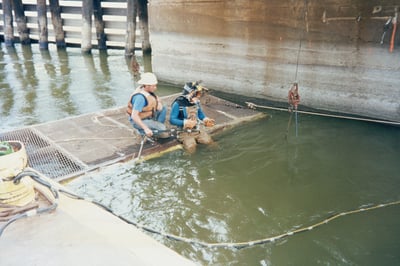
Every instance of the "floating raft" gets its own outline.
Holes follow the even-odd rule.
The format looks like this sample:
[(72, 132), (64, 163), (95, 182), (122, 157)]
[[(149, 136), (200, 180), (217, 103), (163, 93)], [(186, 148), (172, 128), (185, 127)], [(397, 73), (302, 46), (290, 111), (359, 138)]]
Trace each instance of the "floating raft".
[[(8, 225), (0, 237), (0, 251), (1, 265), (196, 265), (194, 263), (158, 242), (139, 229), (93, 203), (85, 200), (71, 198), (63, 193), (59, 193), (57, 208), (48, 213), (43, 213), (19, 219)], [(141, 138), (132, 127), (125, 112), (125, 107), (122, 107), (23, 128), (10, 132), (0, 133), (0, 141), (17, 140), (24, 143), (30, 167), (55, 188), (65, 190), (60, 181), (64, 181), (107, 165), (136, 158), (140, 147)], [(201, 101), (205, 113), (216, 120), (217, 125), (206, 130), (212, 135), (245, 122), (263, 118), (265, 114), (248, 109), (207, 94)], [(175, 139), (171, 138), (163, 142), (146, 143), (142, 152), (144, 159), (156, 156), (181, 146)], [(169, 107), (177, 95), (163, 97), (163, 102)], [(38, 203), (43, 204), (44, 200), (37, 196)], [(6, 222), (0, 222), (1, 227)]]
[[(119, 162), (135, 159), (139, 153), (141, 138), (129, 123), (125, 107), (110, 109), (27, 127), (8, 132), (0, 133), (0, 140), (17, 140), (24, 143), (27, 151), (29, 166), (45, 176), (59, 182), (74, 178), (99, 168)], [(207, 95), (202, 98), (202, 107), (206, 115), (216, 120), (216, 125), (206, 130), (212, 135), (246, 122), (266, 117), (264, 113), (249, 109), (211, 95)], [(152, 142), (146, 141), (140, 156), (145, 160), (182, 147), (174, 137), (169, 139)], [(162, 97), (163, 103), (169, 107), (178, 94)], [(168, 122), (166, 127), (171, 128)], [(168, 107), (168, 118), (170, 109)]]

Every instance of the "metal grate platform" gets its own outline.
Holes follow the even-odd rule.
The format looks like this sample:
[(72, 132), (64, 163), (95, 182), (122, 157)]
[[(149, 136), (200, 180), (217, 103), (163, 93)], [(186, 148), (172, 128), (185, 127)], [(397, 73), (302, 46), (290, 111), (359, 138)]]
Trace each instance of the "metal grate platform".
[(3, 141), (12, 141), (10, 140), (20, 141), (24, 143), (27, 152), (28, 160), (28, 166), (36, 170), (46, 176), (53, 179), (63, 179), (70, 176), (77, 175), (86, 170), (87, 166), (73, 158), (46, 138), (32, 128), (23, 129), (4, 133), (0, 133), (0, 140)]
[[(141, 138), (134, 134), (125, 111), (125, 106), (86, 114), (18, 129), (4, 133), (0, 131), (0, 140), (12, 140), (24, 142), (28, 157), (28, 165), (44, 175), (58, 182), (77, 177), (86, 173), (118, 162), (130, 160), (136, 157), (139, 151)], [(216, 120), (217, 124), (206, 131), (212, 135), (245, 122), (265, 117), (265, 114), (248, 109), (240, 108), (234, 104), (208, 94), (204, 99), (203, 109), (205, 113)], [(143, 147), (142, 156), (156, 156), (180, 144), (174, 137), (165, 142), (159, 141)], [(177, 95), (163, 97), (164, 105), (169, 106)]]

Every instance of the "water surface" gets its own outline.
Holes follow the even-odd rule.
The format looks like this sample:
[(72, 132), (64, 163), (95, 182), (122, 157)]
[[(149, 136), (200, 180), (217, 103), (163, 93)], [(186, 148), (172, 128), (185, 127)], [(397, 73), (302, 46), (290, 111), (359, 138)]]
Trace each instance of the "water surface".
[[(307, 116), (300, 116), (298, 138), (292, 127), (286, 137), (288, 114), (272, 112), (270, 118), (255, 122), (232, 130), (216, 137), (217, 147), (201, 147), (196, 154), (190, 156), (181, 151), (176, 151), (156, 159), (136, 165), (129, 163), (117, 165), (103, 172), (91, 174), (69, 185), (79, 193), (96, 199), (113, 209), (118, 214), (159, 231), (181, 236), (197, 241), (215, 243), (245, 242), (274, 236), (318, 223), (335, 214), (373, 205), (399, 200), (398, 188), (400, 184), (398, 160), (400, 144), (400, 133), (398, 128), (368, 123)], [(389, 207), (342, 217), (318, 228), (273, 242), (242, 249), (227, 248), (208, 248), (155, 236), (160, 241), (187, 257), (203, 265), (397, 265), (400, 261), (400, 242), (397, 237), (399, 233), (400, 205)]]
[[(136, 87), (139, 76), (137, 72), (133, 71), (129, 60), (125, 59), (123, 50), (111, 50), (100, 52), (94, 49), (92, 54), (82, 54), (80, 48), (69, 48), (65, 50), (57, 50), (54, 46), (50, 46), (48, 51), (40, 51), (38, 45), (26, 46), (17, 45), (13, 48), (7, 48), (2, 44), (0, 51), (0, 131), (4, 131), (25, 126), (54, 120), (124, 105), (128, 102), (130, 95)], [(158, 91), (159, 95), (166, 95), (180, 91), (180, 89), (160, 84)], [(137, 60), (140, 65), (140, 72), (151, 71), (151, 68), (142, 57), (138, 55)]]
[[(179, 150), (140, 164), (129, 162), (112, 166), (88, 174), (67, 185), (83, 196), (93, 198), (112, 209), (116, 213), (158, 231), (181, 236), (196, 242), (224, 243), (243, 242), (272, 237), (318, 223), (335, 214), (383, 203), (388, 203), (400, 200), (399, 189), (400, 183), (400, 128), (377, 124), (305, 115), (299, 115), (298, 136), (295, 136), (295, 126), (292, 122), (287, 135), (289, 113), (269, 110), (269, 117), (228, 131), (215, 137), (217, 145), (210, 147), (200, 147), (196, 153), (190, 156)], [(37, 46), (23, 47), (16, 45), (15, 49), (0, 48), (0, 132), (16, 128), (109, 108), (125, 105), (138, 79), (124, 58), (124, 51), (109, 51), (99, 54), (95, 49), (92, 55), (82, 55), (79, 48), (68, 48), (66, 52), (50, 48), (50, 52), (40, 52)], [(400, 265), (400, 206), (394, 206), (344, 216), (312, 230), (290, 236), (273, 242), (241, 249), (227, 247), (211, 248), (165, 238), (155, 234), (150, 235), (200, 265)], [(159, 85), (159, 95), (166, 95), (180, 91), (181, 88)], [(146, 62), (138, 56), (141, 72), (146, 70)]]

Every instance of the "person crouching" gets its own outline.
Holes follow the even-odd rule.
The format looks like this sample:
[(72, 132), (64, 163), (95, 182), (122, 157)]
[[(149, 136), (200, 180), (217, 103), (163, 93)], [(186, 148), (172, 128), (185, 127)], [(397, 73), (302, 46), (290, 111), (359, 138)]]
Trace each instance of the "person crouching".
[(162, 138), (168, 138), (169, 134), (166, 132), (166, 127), (164, 123), (166, 118), (167, 108), (163, 106), (159, 97), (154, 93), (157, 89), (157, 84), (158, 82), (156, 76), (151, 72), (141, 74), (141, 78), (138, 82), (140, 86), (137, 88), (131, 96), (126, 110), (129, 116), (129, 120), (133, 127), (139, 131), (140, 135), (145, 135), (148, 137), (152, 137), (155, 132), (163, 132), (157, 135), (157, 137)]

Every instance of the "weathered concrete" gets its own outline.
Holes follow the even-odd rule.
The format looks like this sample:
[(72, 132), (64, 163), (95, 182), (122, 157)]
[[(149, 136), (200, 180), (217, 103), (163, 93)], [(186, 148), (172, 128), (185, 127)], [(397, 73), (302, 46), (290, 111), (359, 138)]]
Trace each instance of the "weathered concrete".
[(260, 0), (249, 1), (245, 0), (232, 1), (228, 0), (202, 1), (184, 0), (150, 0), (149, 11), (150, 34), (153, 57), (152, 65), (159, 78), (173, 83), (177, 80), (190, 80), (201, 79), (210, 87), (218, 90), (276, 101), (287, 102), (287, 94), (293, 81), (298, 81), (302, 105), (323, 110), (332, 111), (396, 121), (400, 121), (400, 30), (395, 36), (393, 53), (389, 51), (391, 28), (387, 31), (382, 46), (380, 43), (383, 32), (383, 27), (389, 17), (395, 15), (395, 7), (400, 5), (397, 0), (323, 0), (296, 1)]

